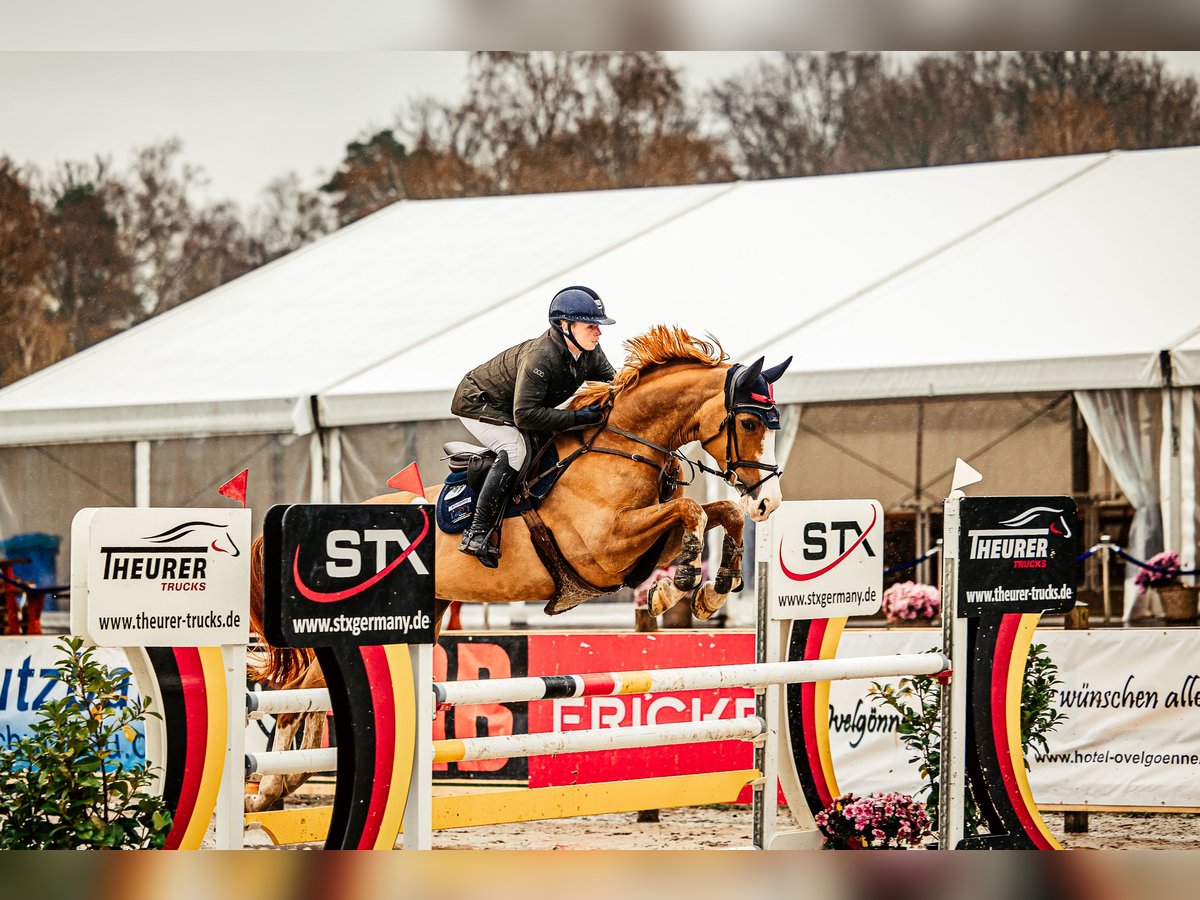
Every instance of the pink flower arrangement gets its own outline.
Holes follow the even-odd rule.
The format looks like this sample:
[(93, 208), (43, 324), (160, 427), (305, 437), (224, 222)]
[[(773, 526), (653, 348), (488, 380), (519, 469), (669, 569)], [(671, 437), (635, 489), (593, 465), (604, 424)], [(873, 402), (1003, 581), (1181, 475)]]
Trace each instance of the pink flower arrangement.
[(1139, 568), (1134, 580), (1138, 588), (1139, 596), (1144, 595), (1147, 589), (1161, 587), (1178, 584), (1181, 567), (1181, 563), (1178, 553), (1174, 551), (1164, 551), (1147, 560), (1147, 564), (1156, 568), (1152, 569)]
[(941, 596), (937, 588), (932, 585), (909, 581), (895, 584), (883, 592), (882, 607), (889, 622), (922, 620), (933, 621), (939, 616), (941, 605)]
[(908, 795), (894, 792), (879, 792), (861, 798), (850, 792), (835, 799), (826, 810), (819, 813), (813, 818), (825, 837), (824, 849), (904, 849), (917, 846), (931, 833), (931, 823), (923, 804)]

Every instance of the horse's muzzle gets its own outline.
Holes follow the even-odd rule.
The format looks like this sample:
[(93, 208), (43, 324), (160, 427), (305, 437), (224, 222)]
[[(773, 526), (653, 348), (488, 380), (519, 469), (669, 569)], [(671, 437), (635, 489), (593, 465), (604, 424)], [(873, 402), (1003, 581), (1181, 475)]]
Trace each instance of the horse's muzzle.
[(773, 494), (777, 492), (760, 491), (761, 497), (751, 494), (741, 497), (741, 503), (744, 513), (750, 517), (754, 522), (763, 522), (780, 506), (781, 498)]

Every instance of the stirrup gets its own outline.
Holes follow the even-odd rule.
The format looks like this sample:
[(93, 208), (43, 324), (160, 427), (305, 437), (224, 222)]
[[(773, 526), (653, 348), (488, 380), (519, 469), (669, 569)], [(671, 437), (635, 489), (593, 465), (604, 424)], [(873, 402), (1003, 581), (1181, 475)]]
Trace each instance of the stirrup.
[(499, 548), (492, 543), (491, 538), (494, 529), (490, 529), (480, 535), (468, 531), (459, 547), (460, 552), (474, 556), (487, 568), (497, 569), (500, 555)]

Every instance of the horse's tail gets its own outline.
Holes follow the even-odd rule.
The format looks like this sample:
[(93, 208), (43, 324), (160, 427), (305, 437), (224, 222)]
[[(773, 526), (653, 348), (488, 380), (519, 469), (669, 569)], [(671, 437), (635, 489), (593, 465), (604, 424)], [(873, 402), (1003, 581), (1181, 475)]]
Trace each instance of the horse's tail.
[(247, 673), (250, 679), (262, 683), (281, 686), (299, 677), (309, 666), (315, 657), (313, 651), (305, 649), (280, 648), (269, 645), (265, 639), (263, 627), (263, 568), (264, 562), (263, 537), (259, 535), (251, 544), (250, 628), (253, 635), (257, 638), (264, 650), (262, 654), (254, 654), (247, 660)]

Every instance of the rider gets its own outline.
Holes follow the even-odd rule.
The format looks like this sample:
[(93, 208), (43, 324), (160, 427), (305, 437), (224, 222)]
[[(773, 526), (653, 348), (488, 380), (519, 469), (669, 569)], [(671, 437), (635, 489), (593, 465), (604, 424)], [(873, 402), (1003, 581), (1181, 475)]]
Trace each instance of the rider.
[(599, 404), (573, 410), (557, 408), (586, 380), (612, 382), (615, 371), (599, 345), (600, 325), (615, 324), (606, 316), (603, 301), (593, 289), (577, 285), (564, 288), (554, 295), (549, 310), (550, 328), (542, 335), (512, 347), (470, 371), (459, 384), (450, 408), (472, 435), (497, 454), (480, 492), (473, 519), (458, 549), (479, 558), (484, 567), (496, 568), (500, 553), (490, 540), (506, 498), (510, 495), (515, 478), (527, 459), (528, 448), (521, 431), (554, 432), (575, 426), (599, 423), (603, 414)]

